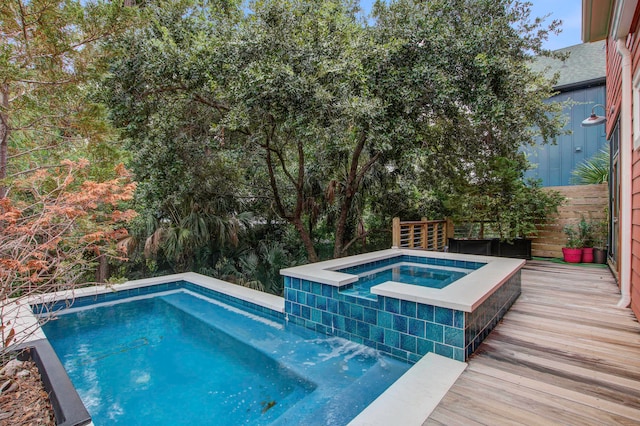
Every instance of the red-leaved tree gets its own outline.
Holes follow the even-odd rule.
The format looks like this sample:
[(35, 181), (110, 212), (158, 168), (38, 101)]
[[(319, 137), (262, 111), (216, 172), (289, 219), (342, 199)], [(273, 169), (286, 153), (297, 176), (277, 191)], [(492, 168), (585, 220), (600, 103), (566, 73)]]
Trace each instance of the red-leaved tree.
[(123, 208), (132, 197), (135, 187), (124, 167), (118, 165), (115, 178), (104, 182), (85, 181), (88, 164), (86, 160), (72, 161), (66, 160), (58, 167), (40, 170), (17, 182), (11, 187), (11, 197), (0, 198), (0, 334), (3, 354), (9, 347), (27, 339), (37, 328), (38, 323), (21, 320), (21, 316), (38, 295), (52, 292), (73, 290), (79, 286), (91, 282), (99, 256), (120, 258), (124, 254), (118, 250), (118, 243), (128, 237), (124, 224), (136, 216), (134, 211)]

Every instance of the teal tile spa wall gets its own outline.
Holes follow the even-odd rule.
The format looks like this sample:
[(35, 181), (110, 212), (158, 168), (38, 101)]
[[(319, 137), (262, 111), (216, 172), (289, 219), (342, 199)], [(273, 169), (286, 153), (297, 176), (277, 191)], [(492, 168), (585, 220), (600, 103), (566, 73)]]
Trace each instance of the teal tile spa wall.
[(380, 296), (376, 300), (354, 297), (340, 293), (335, 286), (285, 276), (285, 313), (289, 321), (328, 335), (334, 335), (375, 348), (394, 357), (411, 362), (416, 362), (426, 353), (431, 352), (464, 362), (502, 317), (520, 293), (520, 272), (518, 272), (487, 299), (476, 311), (472, 313)]
[(473, 353), (510, 308), (519, 296), (521, 292), (521, 272), (519, 269), (514, 275), (482, 303), (477, 309), (470, 313), (465, 313), (465, 340), (466, 344), (465, 351), (467, 357)]
[(416, 362), (428, 352), (434, 352), (454, 359), (465, 361), (465, 345), (464, 312), (381, 296), (376, 301), (341, 294), (336, 287), (319, 283), (285, 276), (285, 311), (290, 321), (325, 334), (338, 336), (373, 347), (394, 357), (411, 362)]

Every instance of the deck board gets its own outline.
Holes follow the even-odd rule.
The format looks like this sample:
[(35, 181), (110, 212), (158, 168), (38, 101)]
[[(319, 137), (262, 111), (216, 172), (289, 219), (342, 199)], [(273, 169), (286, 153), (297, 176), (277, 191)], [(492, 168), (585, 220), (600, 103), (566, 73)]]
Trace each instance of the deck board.
[(552, 424), (575, 425), (640, 425), (640, 327), (631, 310), (617, 308), (619, 290), (609, 269), (592, 268), (534, 260), (527, 262), (522, 274), (522, 294), (504, 318), (471, 358), (468, 367), (423, 425), (541, 425)]

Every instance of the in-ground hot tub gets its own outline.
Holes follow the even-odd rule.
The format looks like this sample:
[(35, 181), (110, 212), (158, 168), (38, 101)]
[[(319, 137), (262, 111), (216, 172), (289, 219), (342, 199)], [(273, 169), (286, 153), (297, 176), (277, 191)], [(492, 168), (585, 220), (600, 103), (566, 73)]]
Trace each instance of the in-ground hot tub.
[[(343, 337), (375, 348), (400, 359), (415, 362), (427, 353), (431, 352), (464, 362), (500, 320), (520, 294), (521, 284), (520, 269), (525, 265), (525, 260), (401, 249), (391, 249), (381, 251), (290, 268), (280, 271), (285, 278), (285, 312), (289, 320), (320, 332)], [(434, 269), (433, 275), (438, 275), (443, 268), (465, 272), (458, 279), (442, 278), (440, 282), (447, 281), (442, 287), (395, 281), (392, 273), (391, 279), (362, 290), (361, 272), (368, 269), (379, 270), (395, 264), (415, 264)]]

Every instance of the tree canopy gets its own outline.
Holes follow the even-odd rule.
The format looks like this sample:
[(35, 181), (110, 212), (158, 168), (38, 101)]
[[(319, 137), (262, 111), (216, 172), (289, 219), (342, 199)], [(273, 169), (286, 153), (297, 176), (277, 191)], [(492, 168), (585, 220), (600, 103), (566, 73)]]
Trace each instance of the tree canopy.
[[(6, 0), (0, 6), (0, 199), (6, 196), (13, 180), (46, 167), (56, 167), (62, 159), (88, 157), (96, 165), (101, 164), (108, 174), (119, 161), (118, 152), (109, 146), (117, 139), (106, 123), (104, 106), (91, 100), (90, 93), (104, 70), (107, 52), (99, 46), (99, 42), (124, 30), (131, 21), (131, 13), (117, 3), (35, 0), (28, 1)], [(93, 173), (100, 174), (99, 170), (94, 166)]]
[(319, 260), (318, 248), (325, 240), (333, 243), (332, 257), (342, 256), (373, 229), (372, 212), (382, 216), (406, 213), (411, 206), (444, 214), (447, 194), (462, 194), (472, 185), (501, 174), (487, 174), (485, 165), (500, 163), (526, 167), (518, 149), (538, 132), (549, 141), (559, 132), (560, 119), (554, 105), (542, 102), (551, 95), (551, 83), (527, 67), (534, 54), (547, 54), (540, 43), (558, 24), (545, 25), (530, 16), (529, 4), (506, 0), (404, 1), (376, 2), (370, 23), (363, 19), (356, 1), (304, 1), (202, 2), (185, 0), (178, 2), (152, 2), (147, 5), (148, 24), (132, 30), (118, 42), (119, 54), (112, 63), (110, 78), (105, 82), (105, 99), (134, 156), (132, 166), (140, 185), (139, 196), (148, 215), (170, 228), (181, 220), (170, 212), (178, 206), (208, 209), (223, 224), (240, 212), (252, 210), (255, 221), (286, 221), (296, 232), (310, 260)]
[(137, 13), (115, 2), (63, 0), (7, 0), (0, 3), (0, 321), (1, 353), (28, 336), (33, 329), (16, 332), (15, 314), (35, 294), (60, 290), (71, 290), (79, 285), (106, 279), (97, 267), (123, 255), (116, 245), (127, 237), (126, 223), (136, 215), (126, 207), (136, 187), (122, 163), (126, 157), (119, 147), (117, 134), (108, 122), (104, 105), (92, 99), (109, 55), (102, 42), (128, 28)]

